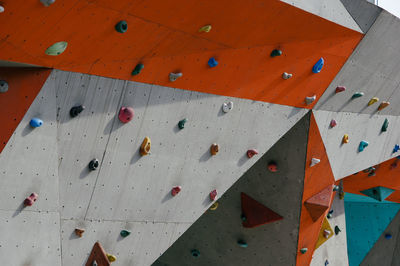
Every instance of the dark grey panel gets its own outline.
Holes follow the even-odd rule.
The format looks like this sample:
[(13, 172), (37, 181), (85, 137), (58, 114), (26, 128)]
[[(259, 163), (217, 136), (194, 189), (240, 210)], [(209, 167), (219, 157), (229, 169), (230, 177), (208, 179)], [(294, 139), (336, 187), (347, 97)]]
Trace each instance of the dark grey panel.
[(370, 28), (375, 21), (377, 17), (378, 17), (382, 10), (381, 8), (373, 4), (368, 2), (365, 0), (341, 0), (341, 1), (347, 10), (359, 26), (364, 33), (366, 33)]

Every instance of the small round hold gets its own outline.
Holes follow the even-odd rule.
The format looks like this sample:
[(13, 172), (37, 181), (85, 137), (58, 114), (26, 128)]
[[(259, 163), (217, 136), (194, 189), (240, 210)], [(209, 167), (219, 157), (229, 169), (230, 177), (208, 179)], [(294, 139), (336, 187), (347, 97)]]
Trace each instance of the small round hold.
[(122, 238), (123, 236), (124, 238), (130, 235), (132, 233), (129, 231), (125, 230), (121, 230), (120, 234)]
[(97, 169), (99, 165), (99, 163), (98, 159), (94, 159), (92, 160), (91, 160), (88, 166), (91, 171), (93, 171)]
[(8, 91), (9, 86), (8, 83), (4, 80), (0, 80), (0, 93), (4, 93)]
[(238, 240), (237, 243), (240, 247), (247, 248), (248, 246), (248, 244), (243, 240)]
[(306, 97), (305, 99), (306, 105), (308, 105), (315, 101), (316, 99), (316, 95), (312, 95), (314, 96)]
[(70, 109), (70, 116), (73, 118), (79, 115), (85, 108), (85, 106), (79, 105), (80, 106), (75, 106)]
[(213, 143), (210, 148), (210, 151), (211, 155), (216, 155), (219, 151), (219, 145), (215, 143)]
[(305, 254), (308, 250), (308, 248), (303, 248), (299, 250), (301, 251), (300, 252), (303, 254)]
[(215, 189), (211, 191), (209, 195), (211, 201), (214, 201), (217, 195), (217, 189), (216, 191)]
[(392, 235), (388, 233), (386, 234), (385, 235), (386, 240), (387, 239), (391, 239), (392, 237)]
[(282, 55), (282, 51), (278, 49), (275, 49), (271, 52), (270, 57), (274, 58), (272, 57), (281, 56)]
[(195, 249), (191, 250), (191, 252), (192, 256), (197, 258), (198, 257), (200, 256), (200, 252), (196, 249)]
[(81, 237), (82, 237), (84, 232), (85, 232), (85, 230), (77, 228), (74, 230), (76, 236)]
[(320, 73), (324, 65), (324, 59), (321, 57), (313, 67), (312, 70), (313, 73)]
[(116, 31), (120, 33), (125, 33), (127, 31), (128, 27), (128, 25), (126, 21), (122, 20), (123, 21), (118, 22), (115, 26)]
[(30, 193), (32, 194), (24, 200), (24, 205), (27, 206), (32, 206), (34, 202), (38, 199), (38, 194), (33, 192), (34, 193)]
[(215, 67), (218, 65), (218, 61), (213, 57), (211, 57), (208, 62), (209, 67), (212, 67), (210, 68)]
[(172, 82), (176, 81), (177, 79), (183, 76), (183, 74), (179, 72), (180, 73), (170, 73), (169, 76), (169, 80)]
[(278, 171), (277, 164), (273, 161), (272, 161), (268, 163), (268, 170), (271, 172), (276, 172)]
[(179, 129), (184, 129), (185, 124), (187, 121), (186, 117), (185, 119), (180, 120), (178, 123), (178, 125)]
[(138, 64), (137, 64), (131, 74), (132, 76), (140, 74), (141, 71), (144, 67), (144, 65), (140, 63)]
[(118, 117), (121, 122), (123, 123), (127, 123), (131, 121), (133, 119), (134, 115), (134, 111), (132, 107), (121, 107)]
[(43, 5), (47, 7), (56, 2), (54, 1), (56, 0), (40, 0), (40, 1)]
[(227, 103), (223, 103), (222, 107), (222, 111), (225, 113), (227, 113), (231, 110), (233, 109), (233, 102), (229, 102)]
[(210, 207), (209, 210), (213, 211), (217, 209), (219, 205), (219, 203), (218, 202), (214, 202)]
[(173, 196), (176, 196), (181, 190), (181, 186), (175, 186), (177, 187), (173, 187), (171, 191), (171, 195)]
[(4, 8), (4, 7), (0, 5), (0, 13), (3, 13), (5, 9)]
[(30, 126), (36, 128), (42, 126), (43, 122), (41, 119), (37, 118), (32, 118), (30, 122)]
[(282, 78), (286, 80), (291, 78), (291, 77), (294, 75), (286, 72), (285, 71), (282, 75)]
[(45, 52), (47, 55), (56, 56), (57, 56), (63, 53), (66, 49), (68, 45), (68, 43), (64, 41), (62, 41), (60, 42), (54, 43), (54, 44), (47, 48)]

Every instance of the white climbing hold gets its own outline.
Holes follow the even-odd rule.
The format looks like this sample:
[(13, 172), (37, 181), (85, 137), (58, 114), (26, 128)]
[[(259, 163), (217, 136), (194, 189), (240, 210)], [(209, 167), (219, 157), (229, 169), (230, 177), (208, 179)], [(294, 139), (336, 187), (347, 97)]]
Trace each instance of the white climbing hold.
[(5, 9), (4, 8), (4, 7), (0, 5), (0, 13), (3, 13)]
[(319, 163), (320, 163), (320, 159), (314, 158), (311, 159), (310, 167), (312, 167)]
[(180, 72), (178, 73), (170, 73), (169, 75), (169, 79), (172, 83), (173, 82), (179, 78), (183, 76), (184, 75)]
[(308, 105), (315, 101), (316, 99), (316, 95), (314, 95), (310, 97), (306, 97), (305, 100), (307, 105)]
[(282, 74), (282, 78), (286, 80), (292, 77), (293, 75), (289, 73), (285, 72)]
[(40, 0), (40, 1), (43, 5), (47, 7), (56, 2), (54, 1), (56, 0)]
[(223, 103), (222, 108), (223, 112), (226, 113), (233, 109), (233, 102), (229, 102), (227, 103)]

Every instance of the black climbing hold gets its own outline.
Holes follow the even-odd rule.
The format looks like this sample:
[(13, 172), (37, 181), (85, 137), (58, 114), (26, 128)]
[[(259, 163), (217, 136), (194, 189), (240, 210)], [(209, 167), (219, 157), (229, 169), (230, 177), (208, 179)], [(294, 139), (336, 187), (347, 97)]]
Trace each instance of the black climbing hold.
[(191, 250), (191, 253), (193, 257), (199, 257), (200, 256), (200, 252), (196, 249), (192, 249), (194, 250)]
[(94, 159), (90, 161), (89, 165), (89, 169), (92, 170), (92, 171), (97, 169), (99, 165), (99, 161), (96, 159)]
[(247, 219), (245, 215), (243, 213), (241, 216), (241, 220), (244, 221), (248, 220)]
[(277, 49), (276, 49), (272, 51), (270, 55), (272, 57), (281, 56), (282, 55), (282, 51)]
[(335, 231), (335, 235), (336, 235), (340, 234), (338, 233), (341, 232), (340, 228), (337, 226), (335, 226), (334, 231)]
[(4, 80), (0, 80), (0, 93), (4, 93), (7, 92), (9, 87), (7, 82)]
[(139, 64), (138, 63), (134, 69), (131, 74), (132, 76), (140, 74), (141, 71), (144, 67), (144, 65), (140, 63)]
[(118, 22), (115, 27), (116, 31), (120, 33), (125, 33), (127, 31), (128, 27), (127, 22), (123, 20), (119, 22)]
[(131, 233), (131, 232), (126, 230), (122, 230), (120, 233), (121, 237), (125, 237), (124, 238), (130, 235)]
[(79, 106), (75, 106), (70, 109), (70, 116), (73, 118), (79, 115), (85, 108), (84, 106), (80, 105)]
[(180, 120), (178, 123), (178, 125), (179, 129), (183, 129), (185, 124), (187, 121), (186, 117), (185, 119)]
[(387, 239), (391, 239), (392, 237), (392, 235), (388, 233), (386, 234), (385, 235), (386, 240)]
[(237, 242), (240, 247), (246, 248), (248, 245), (244, 240), (238, 240)]

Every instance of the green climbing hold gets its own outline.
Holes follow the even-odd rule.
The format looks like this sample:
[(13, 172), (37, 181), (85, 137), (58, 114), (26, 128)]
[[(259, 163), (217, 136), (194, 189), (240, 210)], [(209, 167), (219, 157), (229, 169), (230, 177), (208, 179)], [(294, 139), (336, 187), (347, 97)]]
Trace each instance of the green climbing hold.
[(352, 99), (358, 98), (363, 96), (365, 94), (362, 92), (357, 92), (353, 94)]
[(243, 240), (238, 240), (237, 242), (239, 246), (244, 248), (248, 247), (248, 244)]
[(388, 127), (389, 123), (388, 119), (385, 119), (381, 129), (382, 132), (386, 132)]
[(187, 121), (186, 117), (185, 119), (180, 120), (178, 124), (179, 129), (183, 129), (185, 124)]
[(334, 231), (335, 231), (335, 235), (336, 235), (340, 234), (338, 233), (341, 232), (340, 228), (337, 226), (335, 226)]
[(122, 230), (120, 233), (121, 237), (125, 237), (124, 238), (130, 235), (132, 233), (126, 230)]
[(116, 31), (120, 33), (125, 33), (127, 31), (128, 27), (128, 25), (126, 21), (122, 20), (123, 21), (118, 22), (115, 27)]
[(138, 63), (134, 69), (131, 74), (132, 76), (140, 74), (141, 71), (144, 67), (144, 65), (140, 63), (139, 64)]
[(282, 55), (282, 51), (277, 49), (275, 49), (271, 52), (270, 56), (272, 57), (281, 56)]
[(200, 256), (200, 252), (196, 249), (192, 249), (194, 250), (191, 250), (191, 253), (193, 257), (199, 257)]
[(308, 250), (308, 248), (303, 248), (299, 250), (301, 251), (300, 252), (303, 254), (305, 254)]
[(68, 45), (68, 43), (64, 41), (59, 42), (55, 43), (54, 44), (47, 48), (45, 52), (47, 55), (56, 56), (62, 54), (66, 49)]

